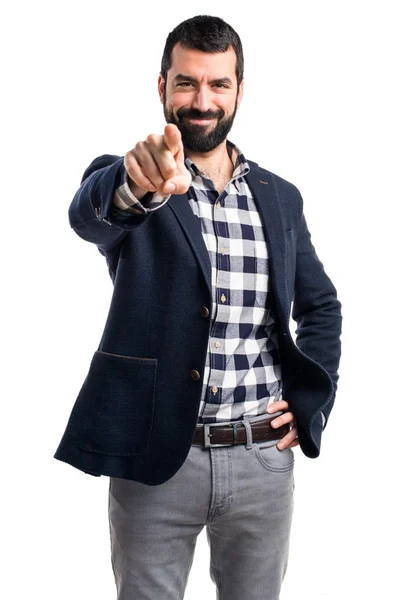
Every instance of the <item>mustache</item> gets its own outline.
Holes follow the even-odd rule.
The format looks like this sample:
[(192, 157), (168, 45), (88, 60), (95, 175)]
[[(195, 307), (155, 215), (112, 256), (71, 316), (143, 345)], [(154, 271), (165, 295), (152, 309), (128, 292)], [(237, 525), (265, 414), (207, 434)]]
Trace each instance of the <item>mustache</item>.
[(190, 119), (201, 120), (207, 120), (217, 118), (219, 118), (223, 115), (219, 114), (205, 113), (183, 112), (179, 113), (178, 111), (178, 115), (181, 119), (185, 117), (186, 117)]

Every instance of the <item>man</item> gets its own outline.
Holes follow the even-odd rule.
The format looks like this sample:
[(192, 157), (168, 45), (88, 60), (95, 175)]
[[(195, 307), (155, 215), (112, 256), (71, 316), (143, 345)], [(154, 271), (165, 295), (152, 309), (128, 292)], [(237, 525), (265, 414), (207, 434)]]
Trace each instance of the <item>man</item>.
[[(210, 572), (221, 600), (277, 600), (287, 565), (293, 502), (294, 447), (299, 444), (306, 457), (319, 456), (321, 435), (332, 408), (337, 388), (340, 355), (341, 307), (334, 287), (315, 252), (305, 220), (301, 195), (295, 186), (245, 158), (240, 149), (227, 139), (243, 94), (243, 56), (240, 38), (228, 24), (216, 17), (198, 16), (179, 24), (167, 37), (158, 84), (167, 124), (162, 135), (151, 134), (122, 157), (107, 155), (96, 158), (86, 171), (69, 210), (70, 224), (79, 236), (95, 245), (106, 260), (115, 289), (99, 348), (95, 352), (55, 457), (85, 472), (110, 477), (109, 509), (112, 561), (119, 600), (183, 599), (198, 534), (206, 524), (211, 556)], [(292, 298), (292, 316), (297, 322), (297, 346), (290, 336), (289, 323)]]

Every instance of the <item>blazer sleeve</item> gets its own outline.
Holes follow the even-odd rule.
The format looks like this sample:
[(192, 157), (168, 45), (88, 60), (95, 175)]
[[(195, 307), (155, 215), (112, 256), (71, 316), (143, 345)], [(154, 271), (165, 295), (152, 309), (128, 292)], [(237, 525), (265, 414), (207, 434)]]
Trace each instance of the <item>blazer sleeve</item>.
[(146, 210), (140, 213), (130, 211), (124, 212), (123, 217), (120, 211), (116, 210), (113, 202), (115, 191), (126, 183), (126, 171), (124, 165), (124, 157), (106, 154), (98, 157), (92, 161), (83, 174), (80, 186), (69, 207), (68, 214), (70, 225), (81, 238), (97, 245), (99, 251), (103, 254), (122, 241), (129, 231), (141, 226), (151, 215), (155, 210)]
[(342, 319), (341, 304), (337, 297), (337, 291), (330, 278), (325, 272), (323, 264), (320, 260), (312, 243), (303, 208), (303, 201), (300, 195), (301, 205), (301, 211), (297, 242), (295, 284), (292, 313), (293, 319), (297, 322), (296, 335), (296, 344), (304, 353), (317, 362), (326, 370), (332, 381), (334, 392), (329, 404), (321, 414), (323, 426), (325, 428), (335, 398), (339, 376), (338, 371), (341, 353), (341, 345)]

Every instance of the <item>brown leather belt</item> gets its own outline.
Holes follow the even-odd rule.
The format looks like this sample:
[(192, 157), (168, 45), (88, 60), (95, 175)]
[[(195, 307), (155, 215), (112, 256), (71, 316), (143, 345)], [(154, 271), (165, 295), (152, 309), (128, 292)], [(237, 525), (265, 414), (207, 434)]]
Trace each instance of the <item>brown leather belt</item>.
[[(192, 444), (199, 444), (208, 447), (233, 445), (247, 442), (246, 427), (240, 422), (225, 422), (227, 423), (205, 424), (197, 424)], [(250, 423), (253, 441), (278, 440), (285, 436), (290, 430), (290, 424), (285, 424), (276, 429), (271, 427), (271, 421), (274, 420), (267, 416), (266, 419)]]

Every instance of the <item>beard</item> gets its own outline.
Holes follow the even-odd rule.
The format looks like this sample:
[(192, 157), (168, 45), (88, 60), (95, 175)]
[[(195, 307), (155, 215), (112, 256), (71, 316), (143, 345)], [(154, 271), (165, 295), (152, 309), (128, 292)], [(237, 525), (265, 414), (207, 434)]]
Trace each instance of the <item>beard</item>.
[[(211, 151), (224, 142), (233, 124), (237, 109), (237, 96), (236, 98), (234, 110), (231, 116), (224, 118), (224, 111), (200, 113), (194, 109), (180, 108), (177, 112), (177, 116), (174, 115), (172, 110), (167, 109), (164, 94), (163, 101), (163, 109), (165, 118), (167, 123), (175, 124), (181, 132), (183, 147), (193, 152), (200, 153), (206, 153)], [(203, 125), (190, 123), (184, 117), (191, 119), (217, 119), (217, 125), (209, 124)]]

